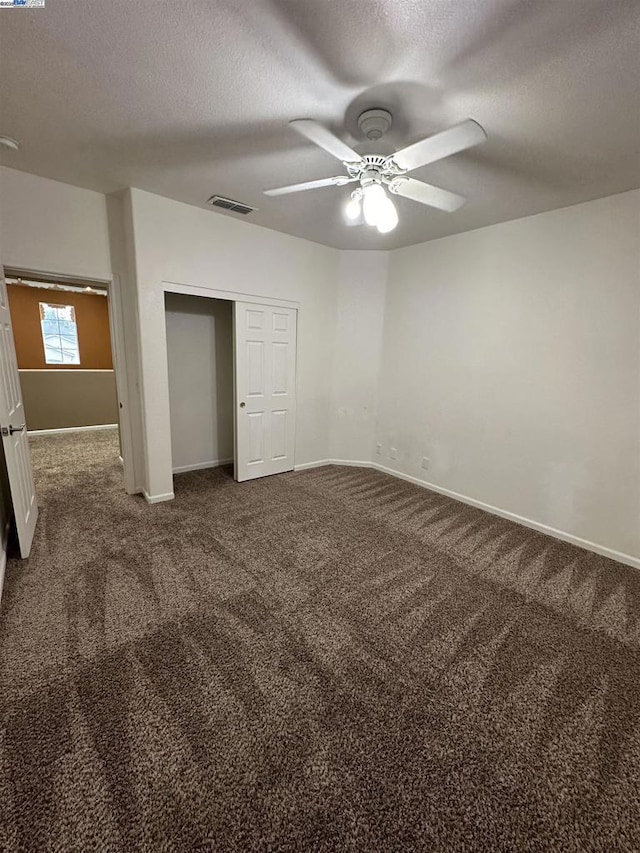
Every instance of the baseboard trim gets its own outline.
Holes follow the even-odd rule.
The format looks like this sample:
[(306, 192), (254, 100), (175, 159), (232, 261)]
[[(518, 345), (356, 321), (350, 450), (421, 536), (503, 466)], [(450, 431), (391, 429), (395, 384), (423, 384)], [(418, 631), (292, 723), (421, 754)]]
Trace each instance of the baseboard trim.
[(375, 462), (350, 461), (329, 459), (295, 466), (296, 471), (331, 465), (364, 467), (378, 471), (421, 487), (514, 522), (552, 537), (634, 568), (640, 570), (640, 558), (604, 546), (503, 509), (471, 497), (458, 493), (435, 484), (401, 472)]
[(326, 459), (324, 460), (319, 460), (312, 462), (296, 464), (294, 466), (294, 470), (295, 472), (307, 470), (321, 467), (333, 464), (332, 460)]
[(141, 491), (146, 501), (150, 505), (166, 501), (173, 500), (175, 496), (173, 492), (169, 493), (162, 494), (156, 495), (150, 495), (144, 490)]
[(109, 430), (118, 429), (118, 424), (103, 424), (101, 425), (95, 425), (72, 427), (51, 429), (31, 430), (27, 431), (29, 436), (36, 436), (60, 434), (102, 430)]
[(9, 533), (11, 520), (11, 516), (9, 516), (6, 521), (3, 529), (0, 533), (0, 606), (1, 608), (1, 603), (3, 588), (7, 559), (7, 552)]
[(172, 469), (174, 474), (219, 467), (233, 463), (234, 461), (233, 457), (220, 460), (211, 460), (206, 462), (198, 463), (182, 466), (177, 466)]
[(627, 565), (636, 569), (640, 569), (640, 559), (628, 554), (617, 551), (566, 532), (470, 497), (376, 463), (372, 463), (371, 468), (451, 498), (548, 535), (552, 537)]
[(308, 463), (303, 463), (294, 466), (294, 471), (302, 471), (329, 465), (333, 465), (350, 467), (371, 468), (372, 466), (370, 462), (365, 461), (334, 459), (326, 459)]

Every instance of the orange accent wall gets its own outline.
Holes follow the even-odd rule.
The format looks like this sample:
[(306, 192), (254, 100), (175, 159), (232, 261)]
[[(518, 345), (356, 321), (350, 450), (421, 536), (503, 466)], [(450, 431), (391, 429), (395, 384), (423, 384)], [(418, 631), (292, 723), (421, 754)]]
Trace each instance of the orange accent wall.
[[(111, 347), (107, 298), (96, 294), (29, 287), (18, 285), (8, 285), (7, 290), (19, 369), (45, 369), (49, 370), (72, 369), (113, 369)], [(76, 318), (80, 356), (80, 365), (54, 365), (45, 363), (39, 309), (39, 302), (70, 305), (74, 306)]]

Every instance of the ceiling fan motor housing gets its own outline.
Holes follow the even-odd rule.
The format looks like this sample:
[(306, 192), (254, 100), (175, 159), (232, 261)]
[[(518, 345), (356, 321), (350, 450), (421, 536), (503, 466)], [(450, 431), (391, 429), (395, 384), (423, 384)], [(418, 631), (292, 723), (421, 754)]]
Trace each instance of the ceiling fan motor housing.
[(374, 141), (380, 139), (383, 135), (389, 131), (392, 125), (392, 116), (387, 110), (379, 109), (372, 109), (364, 112), (358, 117), (358, 126), (362, 133), (370, 140)]
[(347, 171), (352, 179), (358, 179), (363, 187), (372, 183), (384, 183), (389, 184), (398, 176), (403, 174), (403, 170), (401, 170), (393, 163), (392, 156), (388, 155), (363, 155), (359, 163), (344, 163)]
[(374, 183), (383, 183), (383, 172), (382, 168), (377, 166), (371, 166), (361, 171), (360, 176), (360, 183), (363, 188)]

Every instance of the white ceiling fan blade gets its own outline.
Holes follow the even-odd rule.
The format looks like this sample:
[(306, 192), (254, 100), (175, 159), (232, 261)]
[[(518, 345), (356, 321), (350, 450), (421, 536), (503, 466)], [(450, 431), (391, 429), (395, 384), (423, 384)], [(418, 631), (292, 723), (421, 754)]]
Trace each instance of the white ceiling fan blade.
[(298, 192), (306, 190), (330, 186), (342, 186), (358, 179), (346, 176), (336, 176), (334, 177), (321, 179), (289, 185), (272, 189), (265, 190), (264, 194), (270, 196), (275, 196)]
[(342, 162), (351, 163), (356, 163), (361, 161), (361, 156), (321, 124), (311, 119), (297, 119), (289, 122), (290, 126), (299, 133), (322, 148)]
[(417, 202), (448, 212), (452, 212), (458, 209), (466, 202), (465, 198), (455, 193), (437, 187), (412, 178), (400, 177), (393, 181), (389, 186), (390, 192), (405, 197)]
[(406, 147), (393, 154), (393, 160), (401, 169), (409, 171), (444, 158), (483, 142), (487, 139), (487, 135), (483, 128), (471, 118), (459, 124)]

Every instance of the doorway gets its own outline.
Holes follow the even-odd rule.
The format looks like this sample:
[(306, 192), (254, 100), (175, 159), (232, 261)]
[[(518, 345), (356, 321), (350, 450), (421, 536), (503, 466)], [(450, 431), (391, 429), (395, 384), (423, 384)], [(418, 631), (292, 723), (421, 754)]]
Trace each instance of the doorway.
[[(123, 473), (123, 483), (129, 491), (125, 458), (130, 456), (122, 448), (131, 446), (121, 432), (122, 411), (116, 360), (115, 334), (118, 330), (114, 310), (118, 303), (109, 283), (7, 269), (4, 278), (7, 308), (13, 331), (10, 351), (5, 352), (5, 360), (13, 361), (18, 395), (27, 443), (38, 442), (39, 469), (46, 470), (55, 463), (48, 458), (47, 449), (53, 440), (80, 440), (74, 433), (84, 433), (83, 442), (103, 440), (113, 449), (114, 458), (123, 464), (115, 469)], [(30, 471), (29, 451), (26, 445), (22, 468)], [(21, 544), (22, 556), (29, 550)], [(18, 514), (14, 495), (14, 511)]]
[(105, 285), (84, 283), (80, 284), (56, 283), (30, 278), (7, 276), (6, 281), (19, 374), (28, 432), (33, 435), (104, 428), (118, 429), (118, 403), (111, 340), (108, 295)]
[(298, 306), (271, 300), (244, 302), (225, 292), (165, 283), (165, 320), (169, 408), (171, 425), (172, 474), (234, 463), (234, 480), (238, 482), (294, 470), (295, 450)]

